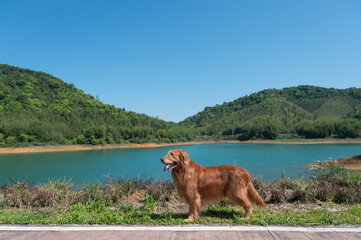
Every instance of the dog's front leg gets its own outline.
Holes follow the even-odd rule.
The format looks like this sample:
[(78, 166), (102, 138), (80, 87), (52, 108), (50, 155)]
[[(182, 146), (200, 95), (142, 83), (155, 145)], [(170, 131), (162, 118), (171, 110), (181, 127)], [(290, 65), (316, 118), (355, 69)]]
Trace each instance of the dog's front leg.
[(201, 199), (199, 195), (197, 194), (196, 196), (192, 196), (190, 197), (188, 202), (189, 206), (189, 215), (187, 219), (185, 219), (185, 222), (192, 222), (199, 218), (201, 211)]

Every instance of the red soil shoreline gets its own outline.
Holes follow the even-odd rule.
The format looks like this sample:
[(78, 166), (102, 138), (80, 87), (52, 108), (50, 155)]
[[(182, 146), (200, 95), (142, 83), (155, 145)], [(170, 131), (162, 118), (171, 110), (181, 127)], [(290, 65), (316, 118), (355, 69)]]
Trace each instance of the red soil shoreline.
[(30, 153), (50, 152), (65, 151), (79, 151), (90, 150), (107, 149), (130, 148), (143, 148), (156, 147), (171, 146), (190, 145), (210, 143), (217, 143), (215, 142), (187, 142), (183, 143), (177, 143), (165, 144), (167, 143), (161, 144), (154, 143), (134, 144), (119, 144), (93, 145), (70, 145), (48, 146), (42, 146), (22, 147), (14, 148), (12, 147), (0, 148), (0, 154), (7, 154)]
[(51, 152), (62, 151), (80, 151), (89, 150), (106, 149), (129, 148), (141, 148), (156, 147), (171, 146), (194, 145), (199, 144), (222, 143), (241, 143), (264, 144), (361, 144), (361, 140), (343, 140), (309, 141), (301, 141), (263, 140), (237, 141), (227, 141), (221, 140), (219, 141), (196, 141), (192, 142), (172, 143), (163, 143), (159, 144), (155, 143), (133, 144), (119, 144), (93, 145), (69, 145), (47, 146), (42, 146), (20, 147), (10, 147), (0, 148), (0, 154), (7, 154), (30, 153)]

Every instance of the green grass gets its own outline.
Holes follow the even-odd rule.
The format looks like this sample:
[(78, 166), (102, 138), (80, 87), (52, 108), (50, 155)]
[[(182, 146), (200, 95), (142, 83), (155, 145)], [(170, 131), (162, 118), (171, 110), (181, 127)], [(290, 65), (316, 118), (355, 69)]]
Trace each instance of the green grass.
[(356, 205), (352, 206), (347, 209), (316, 209), (309, 209), (305, 211), (295, 210), (267, 210), (255, 209), (249, 220), (242, 220), (243, 210), (233, 207), (227, 207), (213, 206), (203, 210), (202, 215), (198, 220), (193, 223), (187, 223), (183, 221), (187, 216), (187, 213), (178, 214), (174, 214), (171, 209), (167, 209), (160, 213), (155, 213), (153, 209), (140, 208), (136, 208), (131, 205), (120, 205), (113, 208), (107, 207), (105, 202), (94, 202), (88, 205), (84, 205), (80, 203), (66, 208), (51, 209), (47, 208), (41, 209), (7, 209), (0, 210), (0, 224), (105, 224), (110, 225), (133, 224), (158, 225), (193, 224), (229, 224), (234, 225), (238, 224), (245, 225), (293, 225), (307, 226), (322, 225), (339, 225), (344, 224), (357, 225), (361, 224), (361, 205)]

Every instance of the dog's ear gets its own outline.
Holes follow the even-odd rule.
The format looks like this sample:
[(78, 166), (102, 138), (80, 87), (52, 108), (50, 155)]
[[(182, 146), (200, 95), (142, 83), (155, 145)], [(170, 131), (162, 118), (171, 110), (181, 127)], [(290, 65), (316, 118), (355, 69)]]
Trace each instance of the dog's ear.
[(188, 154), (187, 155), (186, 151), (180, 151), (180, 157), (186, 165), (189, 161), (190, 160)]

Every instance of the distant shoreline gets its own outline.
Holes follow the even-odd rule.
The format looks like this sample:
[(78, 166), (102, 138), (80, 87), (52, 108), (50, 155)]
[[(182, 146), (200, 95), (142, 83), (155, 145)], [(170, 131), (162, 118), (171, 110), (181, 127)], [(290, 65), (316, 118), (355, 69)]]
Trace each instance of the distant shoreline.
[(306, 144), (361, 144), (361, 139), (277, 139), (275, 140), (257, 140), (241, 141), (238, 143), (244, 143), (263, 144), (295, 144), (299, 145)]
[(213, 141), (196, 141), (192, 142), (170, 143), (163, 143), (159, 144), (155, 143), (133, 144), (117, 144), (95, 145), (68, 145), (46, 146), (15, 147), (10, 147), (0, 148), (0, 154), (8, 154), (31, 153), (71, 151), (97, 150), (104, 149), (134, 148), (143, 148), (158, 147), (171, 146), (194, 145), (202, 144), (225, 143), (240, 143), (263, 144), (361, 144), (361, 139), (355, 140), (350, 139), (322, 140), (305, 140), (260, 140), (238, 141), (229, 141), (225, 140)]

